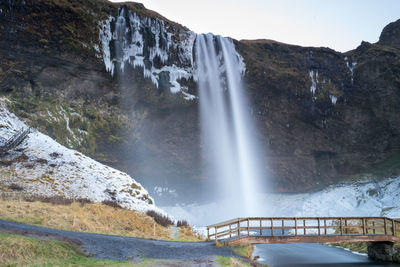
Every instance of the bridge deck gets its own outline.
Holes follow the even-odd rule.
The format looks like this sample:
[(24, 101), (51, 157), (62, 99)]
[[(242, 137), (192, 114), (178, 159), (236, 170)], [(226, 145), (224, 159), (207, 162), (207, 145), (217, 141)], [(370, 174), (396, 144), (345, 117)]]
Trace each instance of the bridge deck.
[(213, 239), (228, 243), (314, 243), (337, 242), (398, 242), (400, 235), (400, 220), (383, 217), (303, 217), (299, 218), (277, 217), (254, 217), (252, 218), (239, 218), (208, 226), (208, 239)]

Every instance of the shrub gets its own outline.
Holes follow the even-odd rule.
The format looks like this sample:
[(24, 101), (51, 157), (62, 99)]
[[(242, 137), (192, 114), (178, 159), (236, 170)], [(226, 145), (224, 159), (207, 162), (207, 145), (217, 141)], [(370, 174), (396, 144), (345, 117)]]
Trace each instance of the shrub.
[(26, 201), (32, 202), (37, 201), (46, 203), (50, 203), (56, 205), (69, 205), (73, 203), (73, 202), (77, 202), (83, 205), (88, 203), (92, 203), (93, 202), (88, 199), (84, 198), (67, 198), (60, 196), (51, 196), (33, 195), (27, 195), (29, 196), (25, 196), (22, 198)]
[(23, 187), (20, 186), (20, 185), (13, 183), (12, 184), (8, 186), (8, 188), (14, 191), (23, 191)]
[(123, 209), (118, 202), (109, 200), (106, 200), (102, 201), (102, 203), (109, 206), (114, 208)]
[(153, 210), (150, 210), (146, 212), (146, 214), (154, 219), (154, 221), (162, 226), (167, 227), (174, 224), (174, 222), (167, 216), (165, 216)]
[(178, 220), (177, 223), (177, 227), (189, 227), (189, 225), (187, 221), (185, 220)]

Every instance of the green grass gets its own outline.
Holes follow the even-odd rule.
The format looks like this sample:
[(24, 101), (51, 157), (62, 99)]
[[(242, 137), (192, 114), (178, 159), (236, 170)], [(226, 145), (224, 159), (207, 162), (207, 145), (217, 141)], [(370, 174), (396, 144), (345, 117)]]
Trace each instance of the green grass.
[(34, 217), (20, 218), (16, 218), (0, 216), (1, 219), (5, 220), (12, 221), (25, 224), (38, 225), (42, 225), (43, 223), (43, 219), (38, 217)]
[(343, 178), (343, 181), (351, 182), (354, 181), (358, 181), (368, 179), (366, 180), (373, 179), (382, 179), (390, 177), (394, 177), (400, 175), (400, 153), (395, 153), (388, 158), (380, 162), (371, 165), (361, 172), (357, 174), (351, 175)]
[(400, 173), (400, 153), (396, 153), (392, 155), (392, 156), (385, 160), (379, 163), (371, 165), (371, 166), (368, 170), (368, 172), (370, 172), (378, 176), (387, 176), (396, 175)]
[(249, 263), (241, 261), (241, 260), (236, 258), (230, 257), (218, 256), (217, 258), (217, 262), (221, 267), (242, 266), (251, 266)]
[(124, 262), (105, 260), (98, 260), (87, 257), (76, 247), (70, 243), (48, 239), (35, 238), (0, 232), (0, 266), (132, 266), (132, 264), (128, 262)]
[(232, 247), (233, 252), (237, 255), (245, 258), (250, 259), (252, 258), (253, 251), (254, 249), (253, 245), (248, 245), (242, 246)]

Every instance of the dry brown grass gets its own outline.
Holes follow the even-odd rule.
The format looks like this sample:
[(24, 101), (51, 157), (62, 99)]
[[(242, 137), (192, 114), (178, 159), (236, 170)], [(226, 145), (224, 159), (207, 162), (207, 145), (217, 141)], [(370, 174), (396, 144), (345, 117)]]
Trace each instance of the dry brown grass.
[(158, 239), (167, 240), (171, 240), (170, 235), (166, 228), (157, 224), (149, 217), (145, 214), (133, 211), (116, 208), (100, 203), (90, 203), (84, 204), (78, 203), (74, 203), (67, 205), (55, 205), (50, 203), (21, 201), (15, 200), (4, 200), (0, 199), (0, 218), (29, 224), (33, 224), (60, 229), (96, 233)]
[(183, 227), (179, 227), (178, 238), (179, 241), (194, 242), (199, 241), (203, 241), (205, 240), (201, 235), (194, 233), (190, 226), (185, 226)]

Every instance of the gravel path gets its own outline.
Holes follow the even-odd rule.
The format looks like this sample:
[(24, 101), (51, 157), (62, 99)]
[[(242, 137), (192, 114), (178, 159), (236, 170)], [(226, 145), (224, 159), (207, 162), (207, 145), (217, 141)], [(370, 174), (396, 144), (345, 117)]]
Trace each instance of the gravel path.
[(102, 259), (140, 261), (144, 258), (148, 258), (174, 260), (185, 260), (206, 259), (215, 258), (215, 256), (233, 256), (232, 249), (225, 247), (215, 247), (212, 242), (183, 242), (165, 241), (127, 237), (115, 236), (78, 232), (59, 230), (29, 225), (8, 221), (0, 220), (0, 231), (6, 231), (31, 236), (38, 236), (72, 241), (80, 245), (83, 250), (90, 256)]

